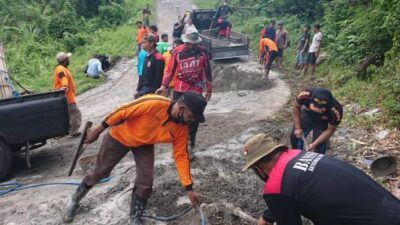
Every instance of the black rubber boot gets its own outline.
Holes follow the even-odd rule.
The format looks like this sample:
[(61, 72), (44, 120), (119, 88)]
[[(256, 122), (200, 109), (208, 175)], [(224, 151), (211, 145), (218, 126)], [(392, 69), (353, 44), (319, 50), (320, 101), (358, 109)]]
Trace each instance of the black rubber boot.
[(82, 198), (87, 194), (90, 189), (90, 187), (88, 187), (82, 182), (79, 186), (78, 188), (68, 201), (64, 209), (63, 214), (63, 221), (66, 223), (71, 223), (75, 215), (77, 209)]
[(133, 191), (131, 199), (130, 217), (130, 221), (131, 221), (130, 225), (143, 225), (142, 217), (145, 206), (147, 202), (147, 200), (142, 198), (135, 193)]

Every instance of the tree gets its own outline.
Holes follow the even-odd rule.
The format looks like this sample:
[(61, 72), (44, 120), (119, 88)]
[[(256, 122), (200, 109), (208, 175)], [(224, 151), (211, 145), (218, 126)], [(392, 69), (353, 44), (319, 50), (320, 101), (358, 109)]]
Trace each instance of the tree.
[(49, 34), (55, 38), (59, 38), (58, 39), (62, 38), (67, 34), (76, 34), (80, 29), (80, 23), (77, 14), (70, 1), (69, 0), (65, 0), (60, 12), (58, 16), (54, 17), (50, 22), (48, 26), (48, 30)]
[(71, 0), (72, 5), (73, 4), (78, 16), (82, 16), (86, 18), (92, 18), (99, 14), (99, 9), (101, 2), (101, 0)]

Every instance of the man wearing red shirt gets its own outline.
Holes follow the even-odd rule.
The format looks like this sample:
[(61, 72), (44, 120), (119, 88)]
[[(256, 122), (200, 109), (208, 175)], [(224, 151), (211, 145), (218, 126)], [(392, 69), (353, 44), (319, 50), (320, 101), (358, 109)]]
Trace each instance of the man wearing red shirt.
[[(206, 50), (199, 45), (202, 41), (197, 30), (189, 30), (184, 34), (183, 39), (184, 45), (178, 47), (174, 52), (171, 58), (171, 63), (163, 79), (162, 86), (155, 92), (158, 94), (165, 95), (169, 85), (175, 74), (177, 76), (174, 87), (173, 100), (177, 99), (188, 91), (193, 91), (202, 94), (205, 89), (205, 97), (208, 102), (210, 100), (212, 91), (212, 74), (208, 54)], [(196, 135), (199, 124), (200, 123), (194, 122), (190, 124), (189, 134), (190, 138), (190, 150), (194, 151), (195, 145)]]

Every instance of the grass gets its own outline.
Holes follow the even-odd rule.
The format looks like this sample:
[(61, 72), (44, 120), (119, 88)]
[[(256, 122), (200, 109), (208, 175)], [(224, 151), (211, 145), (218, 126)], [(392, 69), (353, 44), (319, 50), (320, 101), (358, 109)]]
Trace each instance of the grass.
[(194, 3), (200, 8), (215, 8), (216, 4), (220, 3), (220, 1), (214, 0), (193, 0)]
[[(391, 107), (382, 105), (384, 93), (381, 83), (382, 83), (383, 74), (379, 74), (378, 69), (367, 79), (361, 79), (354, 75), (354, 68), (349, 66), (342, 66), (332, 56), (318, 67), (314, 77), (310, 77), (310, 70), (307, 77), (303, 81), (304, 86), (315, 84), (331, 89), (336, 98), (345, 105), (351, 102), (355, 102), (363, 108), (368, 109), (382, 107), (384, 111)], [(248, 12), (244, 11), (236, 11), (230, 18), (233, 25), (233, 30), (249, 35), (251, 38), (251, 49), (257, 56), (258, 50), (258, 38), (263, 25), (269, 19), (252, 15)], [(285, 23), (285, 29), (289, 30), (290, 46), (285, 50), (284, 63), (289, 73), (297, 74), (299, 72), (291, 69), (295, 62), (295, 49), (297, 41), (301, 34), (302, 26), (304, 22), (293, 16), (282, 18), (273, 18), (278, 21), (282, 19)], [(375, 123), (379, 123), (386, 124), (393, 123), (393, 116), (388, 116), (387, 112), (372, 120), (367, 118), (349, 118), (348, 120), (352, 126), (360, 125), (365, 128), (369, 128)], [(194, 0), (194, 3), (200, 8), (214, 8), (221, 3), (216, 0)], [(326, 46), (322, 46), (322, 52), (329, 52)], [(395, 105), (395, 100), (390, 104)]]
[(102, 31), (98, 31), (93, 35), (95, 35), (93, 43), (82, 47), (77, 49), (74, 54), (71, 58), (71, 70), (75, 77), (74, 76), (78, 89), (78, 93), (80, 93), (96, 86), (99, 84), (104, 82), (104, 79), (97, 80), (95, 79), (87, 78), (83, 72), (83, 68), (93, 53), (97, 53), (110, 55), (112, 57), (133, 57), (135, 49), (135, 32), (134, 25), (127, 24), (122, 26), (115, 29), (110, 29)]
[[(76, 36), (82, 36), (87, 42), (83, 45), (72, 50), (73, 54), (70, 59), (70, 69), (76, 83), (78, 94), (97, 86), (105, 81), (105, 79), (95, 79), (87, 78), (83, 72), (84, 67), (93, 54), (104, 54), (109, 55), (113, 58), (126, 57), (133, 57), (135, 50), (135, 33), (136, 27), (133, 22), (141, 17), (141, 9), (149, 2), (145, 0), (127, 0), (127, 6), (132, 9), (130, 19), (124, 24), (120, 26), (107, 28), (98, 30), (92, 33), (86, 33), (83, 31)], [(48, 37), (44, 40), (38, 41), (34, 35), (27, 32), (22, 35), (17, 41), (6, 43), (6, 52), (8, 68), (12, 76), (27, 88), (32, 90), (36, 93), (50, 91), (52, 87), (53, 72), (56, 65), (55, 54), (60, 51), (66, 51), (63, 43), (52, 38)], [(150, 6), (153, 7), (153, 1)]]

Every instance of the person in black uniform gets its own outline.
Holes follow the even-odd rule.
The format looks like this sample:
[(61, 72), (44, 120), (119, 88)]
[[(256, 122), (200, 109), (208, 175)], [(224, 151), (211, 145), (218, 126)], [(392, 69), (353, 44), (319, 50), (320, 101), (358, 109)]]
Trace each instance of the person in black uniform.
[(155, 92), (161, 85), (165, 63), (163, 58), (160, 53), (156, 50), (156, 46), (157, 42), (155, 36), (152, 34), (147, 34), (144, 38), (142, 44), (143, 49), (147, 51), (147, 55), (143, 65), (142, 75), (139, 78), (138, 84), (134, 96), (135, 99), (147, 94), (155, 93)]
[(324, 154), (326, 150), (329, 139), (333, 135), (341, 121), (343, 114), (343, 109), (339, 102), (334, 98), (329, 90), (321, 88), (306, 88), (297, 95), (293, 108), (293, 114), (294, 126), (291, 132), (290, 139), (292, 148), (297, 149), (303, 149), (304, 145), (302, 136), (306, 137), (313, 130), (313, 142), (304, 148), (307, 150), (312, 150), (319, 153)]
[(182, 17), (180, 15), (178, 18), (178, 22), (175, 23), (173, 27), (173, 31), (172, 36), (173, 36), (173, 40), (180, 39), (182, 35), (184, 27), (184, 22)]
[(244, 147), (246, 162), (243, 171), (251, 168), (265, 183), (263, 190), (263, 197), (268, 207), (259, 220), (258, 225), (271, 225), (275, 222), (279, 225), (302, 225), (301, 215), (312, 221), (314, 225), (400, 225), (400, 200), (389, 192), (363, 172), (351, 165), (337, 159), (314, 152), (288, 149), (286, 145), (276, 145), (271, 137), (266, 134), (258, 134), (247, 141)]
[(215, 15), (214, 14), (214, 19), (218, 19), (220, 18), (224, 20), (227, 20), (230, 14), (234, 13), (233, 12), (232, 8), (228, 5), (228, 0), (224, 0), (223, 3), (223, 5), (219, 6)]
[(228, 1), (227, 0), (223, 0), (223, 5), (219, 6), (213, 18), (213, 21), (216, 21), (216, 26), (218, 29), (218, 31), (217, 36), (222, 38), (223, 37), (227, 38), (229, 42), (229, 40), (230, 32), (232, 28), (232, 24), (230, 23), (228, 19), (229, 15), (233, 13), (233, 12), (232, 8), (228, 5)]

